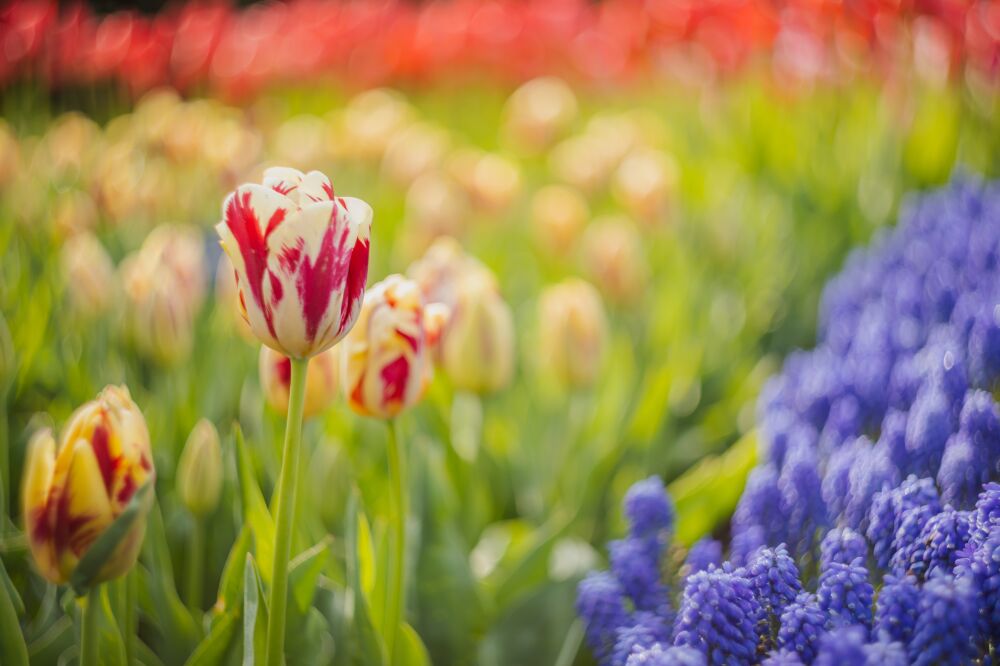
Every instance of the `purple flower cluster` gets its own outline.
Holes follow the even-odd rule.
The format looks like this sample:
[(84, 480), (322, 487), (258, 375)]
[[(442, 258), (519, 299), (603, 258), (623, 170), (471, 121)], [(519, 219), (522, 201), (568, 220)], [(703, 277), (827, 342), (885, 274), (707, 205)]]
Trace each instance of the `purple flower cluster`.
[[(1000, 483), (1000, 409), (994, 397), (1000, 389), (1000, 185), (961, 180), (909, 202), (896, 229), (878, 235), (868, 249), (855, 251), (825, 291), (820, 307), (818, 347), (789, 355), (781, 373), (767, 384), (757, 405), (761, 454), (732, 517), (727, 562), (723, 544), (708, 539), (692, 547), (679, 571), (666, 571), (668, 539), (674, 511), (661, 485), (647, 479), (630, 492), (625, 504), (633, 546), (611, 545), (612, 574), (594, 574), (580, 585), (578, 606), (591, 647), (600, 664), (857, 664), (902, 665), (987, 663), (1000, 647)], [(679, 594), (672, 596), (667, 581), (677, 581)]]

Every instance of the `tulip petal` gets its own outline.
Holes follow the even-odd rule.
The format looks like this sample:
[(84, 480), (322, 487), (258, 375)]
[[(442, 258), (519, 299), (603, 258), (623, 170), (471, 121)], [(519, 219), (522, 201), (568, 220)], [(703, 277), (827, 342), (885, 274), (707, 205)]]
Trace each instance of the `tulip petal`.
[(269, 238), (288, 224), (288, 217), (294, 217), (296, 207), (293, 201), (273, 190), (257, 185), (243, 185), (226, 199), (223, 209), (223, 222), (216, 226), (223, 245), (234, 266), (248, 322), (256, 335), (270, 346), (279, 346), (275, 326), (273, 310), (284, 294), (277, 278), (268, 268), (268, 252)]
[(265, 170), (263, 174), (263, 186), (288, 197), (297, 203), (301, 202), (299, 189), (304, 176), (302, 172), (296, 169), (288, 167), (272, 167)]
[(57, 547), (62, 546), (68, 547), (75, 559), (79, 558), (87, 549), (93, 541), (113, 520), (112, 508), (107, 493), (100, 468), (90, 443), (81, 439), (72, 444), (72, 457), (60, 499), (60, 513), (59, 522), (67, 531), (65, 544), (60, 544), (57, 538)]
[(50, 581), (59, 582), (59, 574), (55, 556), (54, 537), (48, 502), (55, 468), (55, 441), (51, 430), (45, 429), (33, 435), (28, 447), (23, 485), (22, 503), (24, 514), (25, 527), (31, 551), (43, 575)]
[(334, 188), (329, 178), (324, 174), (318, 171), (312, 171), (303, 176), (298, 190), (300, 205), (334, 200)]

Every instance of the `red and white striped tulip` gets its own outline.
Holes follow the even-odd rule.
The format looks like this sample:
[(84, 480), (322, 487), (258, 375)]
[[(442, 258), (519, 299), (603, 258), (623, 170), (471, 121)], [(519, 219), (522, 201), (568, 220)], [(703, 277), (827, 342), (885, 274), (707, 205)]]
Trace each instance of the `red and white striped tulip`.
[(345, 336), (358, 318), (367, 280), (372, 208), (360, 199), (336, 196), (330, 180), (317, 170), (304, 174), (292, 168), (278, 167), (265, 170), (262, 184), (243, 184), (227, 197), (223, 206), (223, 220), (216, 227), (224, 249), (234, 264), (242, 314), (259, 341), (291, 358), (307, 358), (330, 348)]
[[(80, 560), (94, 542), (125, 509), (138, 489), (155, 478), (148, 432), (144, 418), (124, 386), (108, 386), (92, 401), (79, 408), (65, 427), (58, 449), (52, 432), (47, 429), (35, 434), (29, 446), (24, 478), (23, 505), (25, 524), (30, 549), (41, 574), (55, 584), (67, 583)], [(141, 545), (145, 529), (145, 515), (152, 503), (152, 493), (146, 495), (142, 516), (136, 520), (91, 582), (101, 582), (121, 576), (133, 566)]]
[(342, 346), (342, 372), (345, 394), (352, 409), (363, 415), (389, 419), (419, 401), (431, 378), (433, 370), (432, 353), (448, 315), (448, 308), (440, 303), (425, 305), (418, 284), (399, 275), (392, 275), (372, 287), (366, 295), (357, 326), (349, 333)]

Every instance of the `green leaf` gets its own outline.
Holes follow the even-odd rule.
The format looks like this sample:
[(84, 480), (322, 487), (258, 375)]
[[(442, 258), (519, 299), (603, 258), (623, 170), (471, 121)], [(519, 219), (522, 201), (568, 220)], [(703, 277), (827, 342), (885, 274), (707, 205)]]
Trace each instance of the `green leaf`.
[[(28, 653), (27, 648), (18, 618), (19, 613), (17, 609), (20, 599), (16, 594), (12, 596), (10, 592), (13, 588), (7, 584), (9, 580), (1, 560), (0, 563), (0, 575), (4, 579), (4, 584), (0, 585), (0, 643), (3, 647), (3, 663), (12, 666), (28, 666)], [(20, 605), (22, 613), (24, 604)]]
[(244, 571), (243, 600), (243, 666), (254, 666), (256, 654), (262, 655), (266, 652), (267, 609), (263, 603), (264, 595), (260, 585), (260, 580), (254, 564), (253, 556), (248, 552)]
[(186, 666), (217, 666), (221, 661), (235, 635), (241, 616), (239, 608), (223, 614), (206, 637), (198, 646), (186, 662)]
[(329, 537), (295, 557), (290, 564), (289, 575), (289, 582), (292, 595), (300, 613), (306, 613), (312, 603), (320, 573), (324, 570), (327, 563), (331, 538)]
[(221, 576), (218, 597), (215, 608), (217, 612), (222, 613), (230, 609), (237, 608), (243, 588), (243, 570), (247, 554), (249, 553), (252, 540), (252, 534), (249, 526), (244, 524), (227, 557)]
[(148, 481), (136, 490), (128, 504), (122, 512), (111, 524), (93, 543), (80, 560), (70, 579), (70, 584), (78, 596), (85, 595), (102, 568), (120, 543), (128, 534), (137, 520), (143, 519), (148, 512), (152, 501), (153, 483)]
[(413, 627), (406, 623), (402, 623), (400, 627), (400, 635), (401, 639), (398, 645), (399, 653), (394, 659), (394, 666), (429, 666), (431, 663), (429, 653)]
[(153, 646), (156, 652), (168, 663), (179, 662), (192, 652), (202, 634), (202, 629), (178, 596), (172, 573), (173, 569), (166, 533), (158, 503), (154, 503), (149, 515), (141, 565), (145, 564), (139, 577), (140, 593), (140, 607), (159, 630), (160, 638)]
[[(370, 666), (386, 665), (385, 649), (372, 621), (369, 609), (369, 602), (364, 590), (361, 579), (362, 554), (359, 539), (359, 523), (363, 518), (359, 506), (358, 495), (356, 491), (351, 494), (347, 509), (345, 543), (347, 556), (348, 580), (352, 592), (354, 608), (354, 663)], [(374, 558), (369, 547), (367, 557)]]
[(268, 582), (273, 568), (274, 556), (275, 526), (254, 474), (241, 428), (237, 422), (234, 427), (236, 444), (238, 476), (244, 524), (250, 525), (254, 538), (256, 559), (263, 579)]
[(677, 512), (675, 540), (683, 546), (691, 545), (731, 514), (742, 492), (748, 474), (756, 462), (757, 454), (757, 440), (755, 431), (747, 434), (720, 456), (707, 457), (669, 485), (669, 491), (674, 500)]

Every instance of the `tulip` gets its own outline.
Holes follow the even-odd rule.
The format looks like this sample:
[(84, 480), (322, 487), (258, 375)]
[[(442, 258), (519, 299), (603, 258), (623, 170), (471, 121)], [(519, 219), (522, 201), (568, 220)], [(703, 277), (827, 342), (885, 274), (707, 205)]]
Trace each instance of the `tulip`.
[(425, 305), (418, 283), (398, 275), (391, 275), (371, 288), (366, 295), (357, 325), (345, 339), (342, 352), (342, 374), (344, 390), (349, 406), (360, 414), (387, 419), (395, 416), (421, 398), (432, 374), (431, 355), (447, 318), (447, 307), (437, 303)]
[(624, 304), (632, 303), (645, 291), (649, 276), (649, 270), (639, 235), (633, 224), (627, 219), (615, 216), (596, 220), (584, 235), (583, 244), (583, 263), (592, 277), (606, 295), (615, 303)]
[(80, 190), (71, 190), (60, 194), (55, 205), (53, 216), (55, 228), (61, 236), (67, 237), (93, 229), (97, 223), (97, 209), (90, 195)]
[(213, 424), (206, 419), (200, 419), (189, 436), (180, 456), (177, 469), (177, 494), (192, 516), (192, 526), (189, 542), (189, 560), (186, 568), (187, 572), (186, 601), (194, 611), (201, 611), (201, 591), (203, 587), (204, 541), (204, 518), (218, 507), (223, 483), (223, 462), (218, 432)]
[(439, 302), (425, 306), (418, 284), (399, 275), (391, 275), (372, 287), (366, 294), (358, 324), (345, 339), (342, 352), (342, 378), (349, 406), (358, 413), (390, 420), (388, 458), (392, 512), (391, 555), (386, 587), (388, 591), (382, 632), (386, 639), (389, 663), (394, 663), (399, 629), (405, 606), (404, 555), (405, 551), (406, 497), (405, 457), (393, 417), (419, 400), (430, 380), (432, 371), (431, 354), (447, 318), (448, 308)]
[(423, 123), (414, 123), (393, 137), (386, 147), (382, 162), (382, 170), (391, 182), (404, 186), (409, 185), (421, 175), (430, 171), (439, 166), (443, 160), (449, 144), (449, 137), (445, 130)]
[[(330, 406), (337, 394), (340, 357), (337, 348), (332, 348), (311, 358), (307, 371), (305, 398), (303, 416), (307, 419), (320, 413)], [(291, 359), (263, 345), (259, 357), (259, 377), (265, 399), (269, 406), (280, 413), (286, 413), (288, 408), (291, 374)]]
[(220, 497), (223, 480), (222, 455), (218, 432), (213, 424), (206, 419), (201, 419), (197, 423), (187, 439), (178, 462), (177, 473), (177, 490), (180, 500), (191, 513), (197, 516), (204, 516), (215, 510)]
[(543, 370), (550, 374), (566, 388), (588, 388), (595, 382), (602, 363), (607, 334), (607, 323), (600, 295), (592, 285), (579, 279), (571, 279), (545, 289), (539, 299), (539, 357)]
[(458, 389), (475, 393), (486, 393), (499, 390), (509, 383), (513, 369), (513, 318), (509, 307), (503, 300), (492, 272), (478, 260), (464, 252), (458, 242), (451, 238), (444, 237), (437, 240), (424, 256), (409, 268), (408, 274), (419, 286), (425, 301), (445, 304), (449, 311), (449, 320), (441, 335), (437, 357), (443, 369)]
[[(44, 429), (34, 436), (29, 445), (24, 478), (23, 503), (25, 526), (29, 547), (40, 572), (49, 581), (59, 584), (68, 582), (90, 547), (127, 507), (138, 489), (155, 478), (148, 432), (144, 418), (125, 387), (109, 386), (95, 400), (78, 408), (64, 429), (58, 449), (52, 432)], [(125, 575), (135, 563), (145, 531), (145, 516), (152, 503), (152, 494), (145, 494), (140, 515), (88, 582), (98, 583)]]
[(669, 196), (676, 185), (677, 175), (677, 168), (673, 161), (664, 153), (650, 149), (633, 150), (620, 164), (616, 173), (613, 187), (617, 198), (632, 215), (643, 220), (654, 220), (665, 211)]
[(406, 216), (407, 222), (420, 228), (427, 236), (456, 235), (461, 231), (467, 216), (466, 196), (453, 179), (439, 172), (429, 172), (416, 179), (407, 191), (406, 200)]
[(127, 304), (127, 323), (130, 335), (139, 352), (161, 364), (171, 365), (186, 359), (190, 354), (193, 344), (194, 315), (178, 276), (167, 267), (143, 263), (140, 255), (136, 254), (125, 259), (120, 268)]
[(573, 245), (589, 216), (589, 210), (586, 201), (575, 188), (558, 185), (551, 185), (538, 189), (531, 202), (531, 218), (534, 231), (547, 250), (563, 254)]
[(455, 179), (464, 189), (472, 203), (478, 208), (490, 213), (500, 212), (508, 208), (520, 193), (522, 182), (521, 172), (517, 164), (504, 156), (472, 149), (467, 149), (458, 152), (450, 158), (449, 170)]
[(291, 168), (271, 168), (264, 172), (263, 185), (244, 184), (226, 198), (223, 208), (223, 221), (216, 226), (224, 248), (235, 268), (242, 313), (260, 342), (291, 358), (302, 359), (321, 353), (344, 337), (358, 318), (367, 278), (372, 208), (360, 199), (337, 197), (327, 176), (315, 171), (305, 174)]
[(492, 274), (484, 264), (464, 251), (458, 241), (450, 237), (444, 236), (437, 239), (419, 260), (413, 263), (407, 271), (409, 278), (417, 283), (426, 303), (442, 303), (450, 309), (456, 307), (459, 296), (459, 283), (469, 276), (481, 273), (492, 279)]
[(413, 122), (414, 111), (407, 101), (397, 92), (385, 89), (373, 89), (360, 94), (351, 100), (346, 107), (342, 116), (344, 137), (349, 155), (368, 160), (376, 160), (381, 159), (392, 138)]
[(65, 284), (72, 307), (78, 313), (87, 317), (95, 317), (107, 311), (111, 304), (115, 285), (114, 268), (110, 258), (98, 239), (87, 232), (74, 235), (64, 245), (61, 252), (61, 261)]
[(511, 309), (503, 299), (492, 276), (474, 272), (458, 284), (458, 296), (447, 325), (441, 337), (440, 356), (444, 371), (458, 389), (480, 394), (500, 390), (509, 384), (513, 373), (514, 351), (514, 324)]
[(360, 199), (337, 197), (329, 178), (316, 171), (306, 173), (279, 166), (265, 170), (262, 184), (242, 185), (223, 202), (223, 220), (215, 227), (235, 269), (241, 312), (253, 332), (266, 346), (290, 358), (287, 422), (276, 504), (274, 557), (266, 645), (266, 664), (276, 666), (283, 661), (290, 556), (309, 358), (324, 352), (348, 334), (361, 312), (367, 278), (372, 208)]
[(520, 148), (530, 152), (538, 152), (546, 147), (575, 120), (578, 106), (576, 98), (571, 88), (563, 80), (553, 77), (542, 77), (526, 82), (512, 94), (507, 103), (504, 131)]

